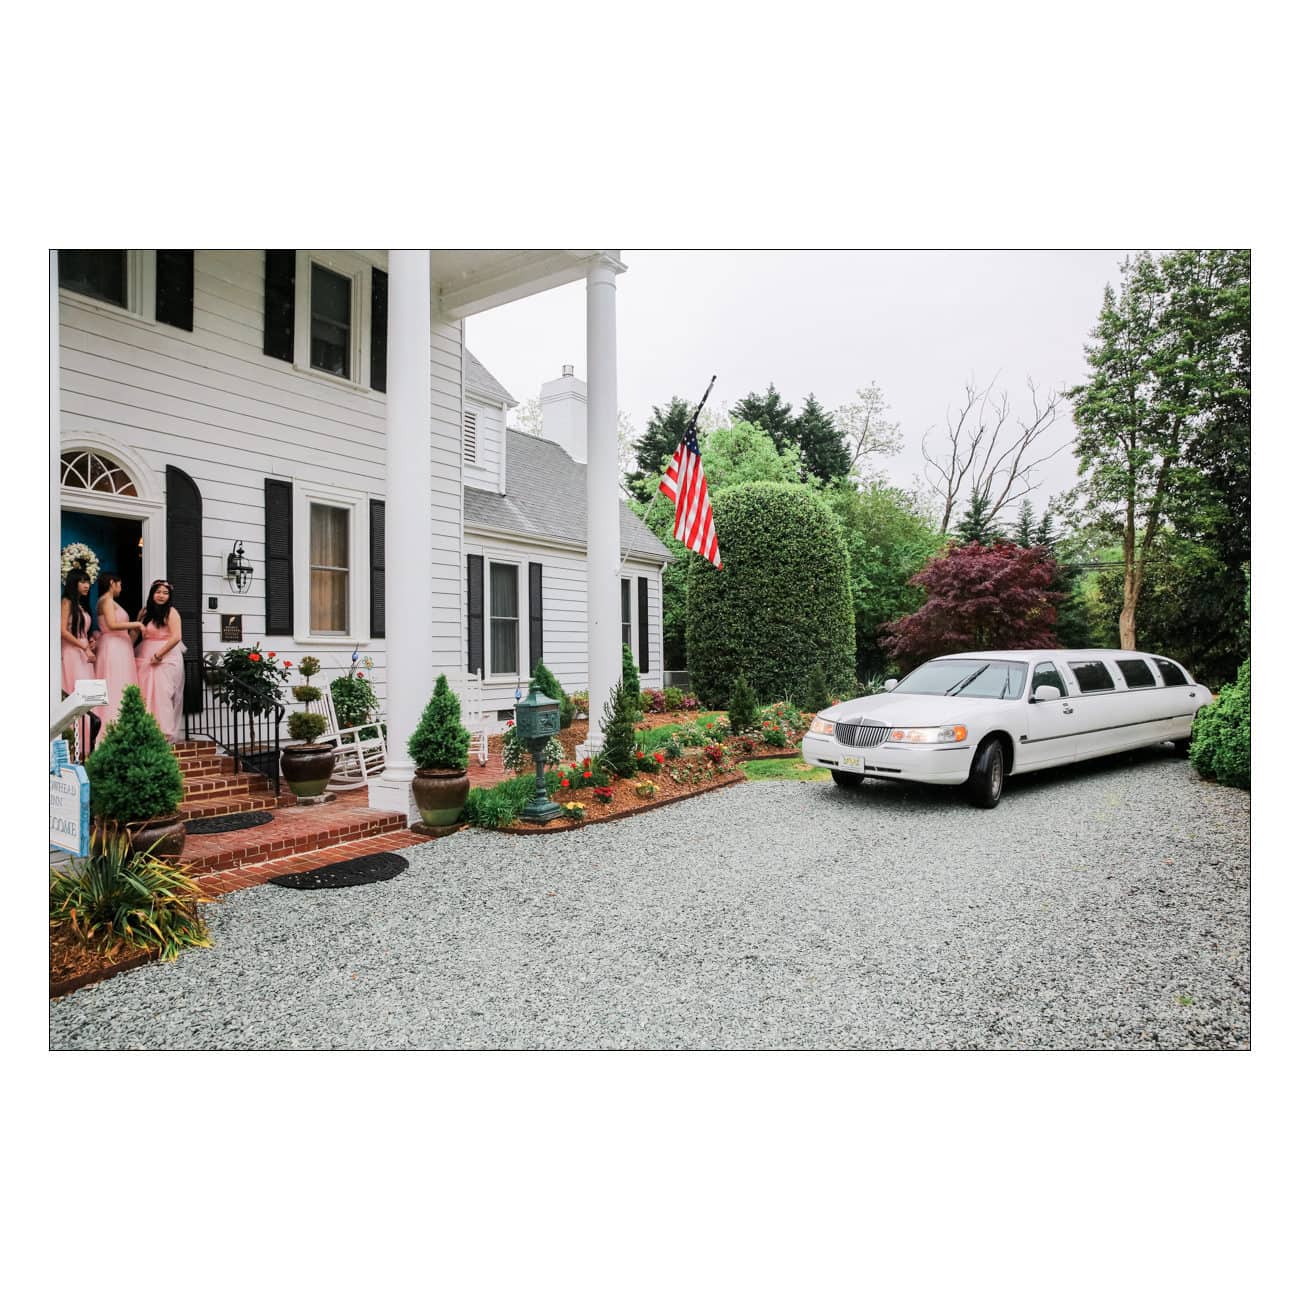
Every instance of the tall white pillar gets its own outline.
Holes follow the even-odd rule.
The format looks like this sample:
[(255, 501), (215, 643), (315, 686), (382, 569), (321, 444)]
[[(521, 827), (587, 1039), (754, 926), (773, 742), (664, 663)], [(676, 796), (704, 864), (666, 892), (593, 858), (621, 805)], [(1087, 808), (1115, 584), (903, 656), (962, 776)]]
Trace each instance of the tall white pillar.
[(407, 743), (418, 723), (433, 686), (433, 573), (430, 525), (432, 484), (430, 347), (431, 343), (430, 257), (428, 250), (390, 250), (388, 270), (388, 343), (386, 417), (385, 602), (387, 677), (388, 764), (383, 775), (369, 783), (369, 806), (416, 815), (409, 788), (415, 769), (407, 753)]
[(59, 333), (58, 260), (57, 249), (49, 252), (50, 266), (49, 342), (50, 352), (50, 422), (49, 535), (50, 666), (49, 689), (51, 715), (58, 709), (61, 695), (61, 639), (58, 631), (61, 593), (60, 586), (61, 515), (60, 504), (61, 482), (61, 387)]
[(596, 753), (604, 742), (600, 724), (606, 704), (621, 675), (621, 617), (618, 578), (620, 559), (616, 318), (615, 307), (615, 274), (623, 268), (615, 256), (603, 255), (590, 266), (587, 277), (587, 561), (589, 731), (585, 752)]

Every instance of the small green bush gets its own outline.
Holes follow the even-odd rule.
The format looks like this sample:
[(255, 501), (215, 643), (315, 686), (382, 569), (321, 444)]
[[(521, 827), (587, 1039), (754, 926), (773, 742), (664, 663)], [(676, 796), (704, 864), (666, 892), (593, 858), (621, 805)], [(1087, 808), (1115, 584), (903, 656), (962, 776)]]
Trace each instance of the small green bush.
[(97, 818), (122, 825), (154, 819), (174, 812), (180, 804), (183, 790), (182, 776), (176, 757), (153, 717), (147, 712), (139, 687), (130, 684), (123, 689), (118, 719), (109, 725), (85, 763), (90, 786), (91, 810)]
[(122, 944), (135, 949), (157, 950), (164, 961), (174, 960), (185, 947), (211, 947), (211, 939), (196, 906), (207, 898), (184, 866), (163, 861), (146, 852), (133, 852), (127, 835), (97, 831), (92, 838), (90, 853), (76, 873), (50, 872), (50, 924), (66, 924), (78, 937), (103, 952), (110, 952)]
[(616, 686), (607, 703), (601, 722), (601, 731), (604, 737), (600, 760), (607, 769), (623, 777), (630, 777), (636, 773), (635, 753), (638, 747), (635, 730), (635, 723), (639, 715), (636, 706), (638, 691), (630, 688), (625, 681)]
[(309, 685), (297, 685), (291, 688), (294, 699), (301, 703), (310, 703), (318, 701), (322, 698), (322, 689)]
[(459, 699), (449, 686), (445, 674), (439, 674), (433, 693), (408, 744), (408, 753), (418, 769), (438, 769), (462, 771), (468, 766), (469, 732), (460, 724), (461, 708)]
[[(490, 829), (495, 829), (513, 822), (535, 795), (535, 775), (523, 775), (500, 783), (493, 787), (478, 787), (471, 789), (461, 816), (465, 823)], [(553, 798), (559, 788), (560, 776), (558, 772), (546, 772), (545, 784), (549, 796)]]
[(1201, 710), (1193, 722), (1190, 761), (1200, 775), (1237, 788), (1250, 789), (1251, 778), (1250, 733), (1250, 659), (1241, 665), (1235, 684), (1224, 687), (1217, 700)]
[(298, 663), (298, 669), (301, 675), (308, 680), (320, 670), (320, 661), (314, 656), (308, 655), (302, 657)]
[(731, 698), (728, 707), (728, 718), (732, 734), (738, 735), (753, 728), (757, 717), (757, 698), (742, 672), (734, 681)]
[(640, 680), (636, 665), (631, 648), (627, 643), (622, 643), (622, 681), (624, 686), (630, 694), (630, 698), (636, 711), (636, 720), (640, 720), (642, 716), (640, 708)]
[[(534, 770), (536, 761), (532, 752), (520, 738), (517, 726), (509, 726), (503, 739), (502, 758), (504, 767), (514, 771)], [(543, 765), (549, 767), (556, 767), (566, 763), (566, 756), (561, 742), (557, 736), (549, 736), (542, 753)]]
[(290, 738), (295, 741), (309, 744), (315, 742), (327, 728), (329, 722), (323, 715), (304, 711), (292, 713), (289, 717), (287, 727)]
[(664, 692), (666, 711), (676, 712), (682, 709), (685, 696), (682, 690), (676, 687), (666, 687)]
[(806, 679), (799, 707), (806, 712), (817, 713), (830, 706), (830, 695), (824, 673), (819, 665), (814, 665)]
[(533, 671), (530, 683), (530, 689), (535, 689), (560, 703), (561, 729), (569, 727), (573, 722), (576, 712), (576, 706), (572, 697), (565, 693), (561, 684), (539, 658)]
[(343, 729), (361, 726), (371, 720), (372, 715), (378, 712), (379, 702), (370, 681), (360, 673), (355, 673), (333, 679), (329, 685), (339, 725)]
[(671, 759), (680, 759), (684, 753), (683, 745), (678, 735), (674, 734), (669, 738), (664, 747), (665, 756)]

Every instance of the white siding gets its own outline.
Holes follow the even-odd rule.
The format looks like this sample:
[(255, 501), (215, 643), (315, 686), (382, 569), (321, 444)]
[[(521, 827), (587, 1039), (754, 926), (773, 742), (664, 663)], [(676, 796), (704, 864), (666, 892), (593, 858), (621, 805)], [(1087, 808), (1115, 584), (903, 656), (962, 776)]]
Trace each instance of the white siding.
[[(265, 574), (263, 480), (269, 477), (345, 488), (381, 499), (385, 491), (385, 395), (360, 384), (333, 379), (263, 355), (263, 256), (261, 251), (195, 251), (193, 333), (152, 323), (70, 293), (60, 292), (61, 430), (65, 449), (87, 434), (106, 450), (119, 446), (165, 482), (165, 465), (172, 464), (191, 475), (203, 497), (204, 650), (220, 649), (218, 613), (242, 613), (245, 645), (256, 641), (293, 661), (308, 651), (320, 658), (326, 679), (347, 666), (354, 644), (375, 659), (374, 679), (382, 696), (385, 681), (383, 640), (369, 640), (369, 606), (352, 610), (353, 635), (345, 645), (265, 637)], [(434, 465), (431, 524), (434, 566), (435, 662), (442, 667), (458, 667), (462, 659), (461, 536), (461, 454), (462, 325), (434, 320), (432, 339), (432, 441)], [(240, 539), (255, 570), (253, 586), (245, 596), (233, 592), (224, 578), (225, 556)], [(207, 610), (209, 596), (218, 597), (218, 611)], [(402, 598), (390, 588), (388, 602)]]
[[(503, 730), (504, 723), (496, 720), (496, 711), (514, 708), (516, 685), (528, 683), (528, 563), (535, 562), (543, 565), (543, 660), (567, 692), (587, 689), (587, 633), (586, 558), (583, 552), (524, 541), (511, 541), (475, 534), (470, 528), (465, 535), (465, 553), (485, 556), (485, 592), (488, 564), (493, 560), (517, 564), (520, 569), (520, 670), (517, 678), (492, 678), (485, 667), (484, 706), (490, 730)], [(636, 655), (638, 642), (636, 578), (648, 579), (650, 634), (650, 671), (641, 675), (643, 689), (662, 688), (662, 605), (658, 565), (629, 560), (619, 575), (632, 580), (633, 651)], [(461, 624), (461, 642), (467, 653), (468, 633), (467, 618)], [(489, 651), (490, 634), (485, 628), (485, 654)]]
[(499, 405), (489, 405), (467, 392), (465, 400), (467, 410), (474, 412), (477, 418), (477, 458), (474, 463), (464, 462), (464, 481), (467, 486), (496, 493), (500, 491), (500, 473), (503, 450), (505, 421), (503, 408)]

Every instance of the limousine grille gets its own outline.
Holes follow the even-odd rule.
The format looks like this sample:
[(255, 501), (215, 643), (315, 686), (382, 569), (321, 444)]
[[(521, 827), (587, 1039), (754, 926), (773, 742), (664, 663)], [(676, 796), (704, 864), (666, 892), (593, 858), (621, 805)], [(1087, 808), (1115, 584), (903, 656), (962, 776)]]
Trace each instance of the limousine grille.
[(891, 727), (868, 720), (835, 723), (835, 741), (844, 746), (854, 748), (871, 748), (879, 745), (888, 737)]

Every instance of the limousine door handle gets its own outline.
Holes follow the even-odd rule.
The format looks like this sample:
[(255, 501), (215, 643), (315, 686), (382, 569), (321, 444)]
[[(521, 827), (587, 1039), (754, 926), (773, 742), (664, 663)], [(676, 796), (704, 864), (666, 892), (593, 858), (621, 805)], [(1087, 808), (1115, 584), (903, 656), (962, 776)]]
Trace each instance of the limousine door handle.
[(1074, 711), (1073, 707), (1067, 704), (1064, 704), (1062, 710), (1064, 714), (1072, 714)]

